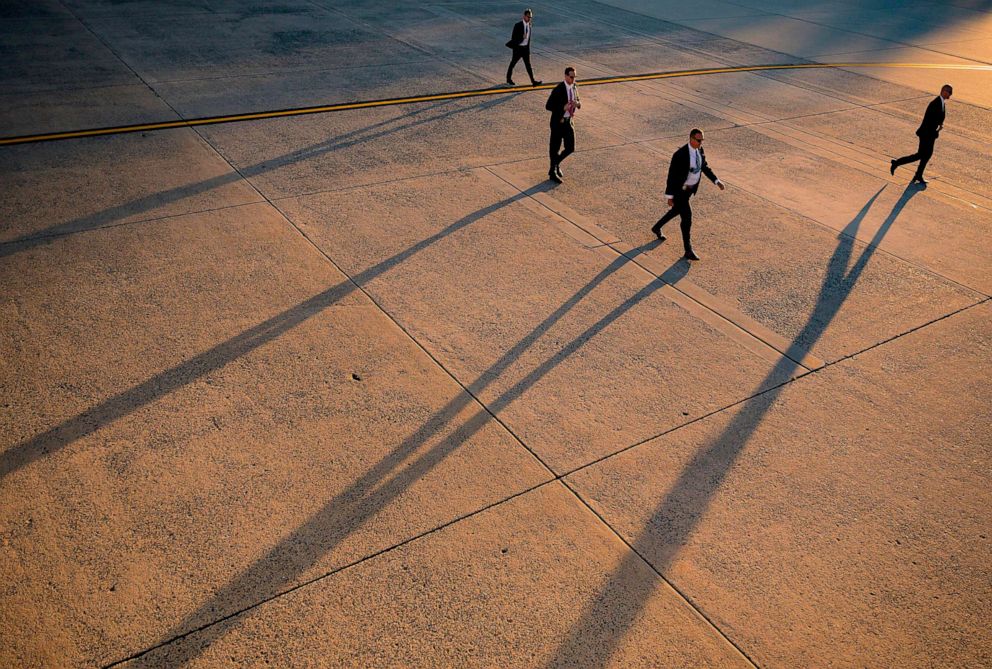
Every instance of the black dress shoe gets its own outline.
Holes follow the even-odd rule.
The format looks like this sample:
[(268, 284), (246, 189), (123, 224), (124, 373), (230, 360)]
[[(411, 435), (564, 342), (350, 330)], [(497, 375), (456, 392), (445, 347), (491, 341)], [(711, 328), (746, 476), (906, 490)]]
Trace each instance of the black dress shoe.
[(533, 80), (531, 83), (532, 86), (538, 86), (543, 84), (543, 81), (541, 80)]
[(559, 178), (563, 178), (563, 174), (561, 170), (560, 165), (556, 165), (554, 170), (556, 174)]
[(701, 259), (691, 248), (684, 253), (684, 258), (688, 260), (697, 261)]
[(516, 85), (511, 79), (507, 79), (506, 82), (506, 84), (510, 86), (514, 86)]
[(559, 184), (563, 183), (562, 179), (556, 174), (554, 170), (550, 170), (548, 174), (550, 180)]
[(656, 226), (652, 226), (651, 230), (657, 237), (659, 241), (664, 241), (668, 238), (663, 234), (660, 226), (654, 225)]
[(892, 159), (890, 162), (890, 174), (893, 175), (897, 166), (896, 164), (896, 160)]

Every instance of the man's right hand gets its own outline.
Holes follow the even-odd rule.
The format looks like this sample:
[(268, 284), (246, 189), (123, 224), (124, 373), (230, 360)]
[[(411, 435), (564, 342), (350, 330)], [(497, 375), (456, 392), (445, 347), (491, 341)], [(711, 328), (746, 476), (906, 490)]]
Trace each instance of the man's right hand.
[(669, 207), (673, 207), (674, 201), (674, 199), (672, 198), (667, 198), (667, 202)]

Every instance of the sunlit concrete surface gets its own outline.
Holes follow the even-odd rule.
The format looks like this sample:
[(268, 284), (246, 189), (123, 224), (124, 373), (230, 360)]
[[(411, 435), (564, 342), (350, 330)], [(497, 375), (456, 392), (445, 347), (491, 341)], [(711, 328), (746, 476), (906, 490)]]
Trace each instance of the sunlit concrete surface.
[[(992, 1), (558, 0), (534, 3), (533, 60), (537, 77), (551, 84), (572, 64), (581, 78), (768, 64), (948, 64), (976, 69), (842, 67), (737, 72), (581, 87), (576, 153), (563, 164), (564, 184), (547, 181), (547, 91), (520, 87), (481, 97), (0, 147), (0, 667), (358, 666), (641, 667), (992, 667), (992, 257), (992, 71)], [(0, 138), (504, 86), (510, 30), (526, 5), (494, 1), (0, 0)], [(693, 204), (696, 263), (683, 260), (677, 222), (660, 243), (648, 229), (663, 212), (668, 160), (694, 126), (706, 130), (706, 155), (727, 191), (704, 182)], [(924, 188), (909, 184), (913, 166), (889, 174), (889, 159), (914, 152), (922, 112), (944, 82), (955, 86)]]

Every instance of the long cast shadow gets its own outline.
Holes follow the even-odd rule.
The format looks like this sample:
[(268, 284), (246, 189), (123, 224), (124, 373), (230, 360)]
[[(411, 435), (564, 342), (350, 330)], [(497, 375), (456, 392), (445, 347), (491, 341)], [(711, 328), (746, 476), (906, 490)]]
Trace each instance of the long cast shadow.
[[(442, 432), (459, 413), (476, 402), (475, 398), (503, 373), (529, 348), (605, 280), (639, 255), (657, 246), (656, 240), (614, 260), (506, 352), (471, 384), (430, 417), (424, 424), (344, 491), (336, 495), (306, 521), (171, 630), (163, 639), (136, 657), (138, 666), (175, 667), (182, 666), (198, 656), (224, 634), (225, 630), (219, 621), (238, 614), (298, 585), (299, 578), (323, 556), (331, 552), (377, 513), (488, 424), (499, 413), (587, 342), (636, 305), (665, 285), (665, 281), (654, 279), (598, 320), (489, 403), (487, 408), (479, 407), (470, 418), (418, 455), (419, 451)], [(669, 281), (676, 281), (685, 274), (687, 263), (681, 261), (666, 272)], [(188, 642), (170, 645), (195, 632), (196, 636)], [(168, 645), (165, 656), (151, 652)]]
[[(785, 387), (784, 382), (747, 402), (718, 436), (695, 453), (641, 532), (631, 543), (634, 550), (627, 553), (589, 608), (575, 625), (547, 666), (563, 668), (605, 666), (616, 651), (627, 631), (631, 629), (655, 590), (650, 587), (629, 588), (643, 578), (646, 559), (657, 572), (664, 574), (700, 522), (714, 496), (744, 448)], [(855, 245), (854, 235), (884, 186), (864, 206), (846, 228), (828, 265), (817, 302), (806, 324), (796, 336), (786, 356), (782, 357), (757, 388), (792, 375), (800, 367), (795, 361), (810, 352), (848, 298), (880, 242), (908, 202), (919, 190), (913, 187), (906, 188), (868, 245), (849, 268)]]
[(507, 102), (516, 95), (508, 95), (482, 101), (472, 105), (455, 108), (424, 117), (420, 116), (452, 105), (456, 101), (443, 101), (411, 111), (399, 116), (344, 133), (326, 141), (277, 156), (246, 167), (239, 172), (234, 170), (193, 184), (187, 184), (132, 200), (77, 219), (23, 235), (17, 238), (0, 242), (0, 259), (48, 243), (61, 236), (112, 225), (143, 212), (148, 212), (172, 203), (275, 170), (297, 162), (354, 146), (426, 124), (438, 122), (458, 114), (470, 112), (482, 112)]
[(7, 449), (0, 456), (0, 480), (46, 454), (56, 452), (72, 442), (89, 435), (140, 408), (220, 368), (270, 341), (344, 298), (357, 288), (381, 275), (442, 239), (515, 202), (547, 188), (547, 184), (540, 184), (472, 213), (399, 253), (359, 273), (351, 280), (345, 280), (218, 345), (150, 378), (146, 381), (118, 394), (40, 434)]

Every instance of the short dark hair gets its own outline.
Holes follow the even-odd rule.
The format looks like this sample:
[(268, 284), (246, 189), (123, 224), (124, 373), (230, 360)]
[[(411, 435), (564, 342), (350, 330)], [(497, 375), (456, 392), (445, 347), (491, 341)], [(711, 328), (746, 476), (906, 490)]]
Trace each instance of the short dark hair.
[(694, 128), (690, 131), (689, 136), (690, 138), (694, 138), (697, 134), (702, 134), (702, 130), (698, 128)]
[(569, 75), (570, 72), (573, 76), (575, 71), (575, 68), (571, 66), (567, 66), (564, 71), (565, 75)]
[(949, 84), (944, 84), (941, 90), (942, 90), (946, 89), (949, 93), (953, 94), (953, 87)]
[(532, 10), (529, 8), (528, 8), (523, 11), (524, 15), (532, 16)]

